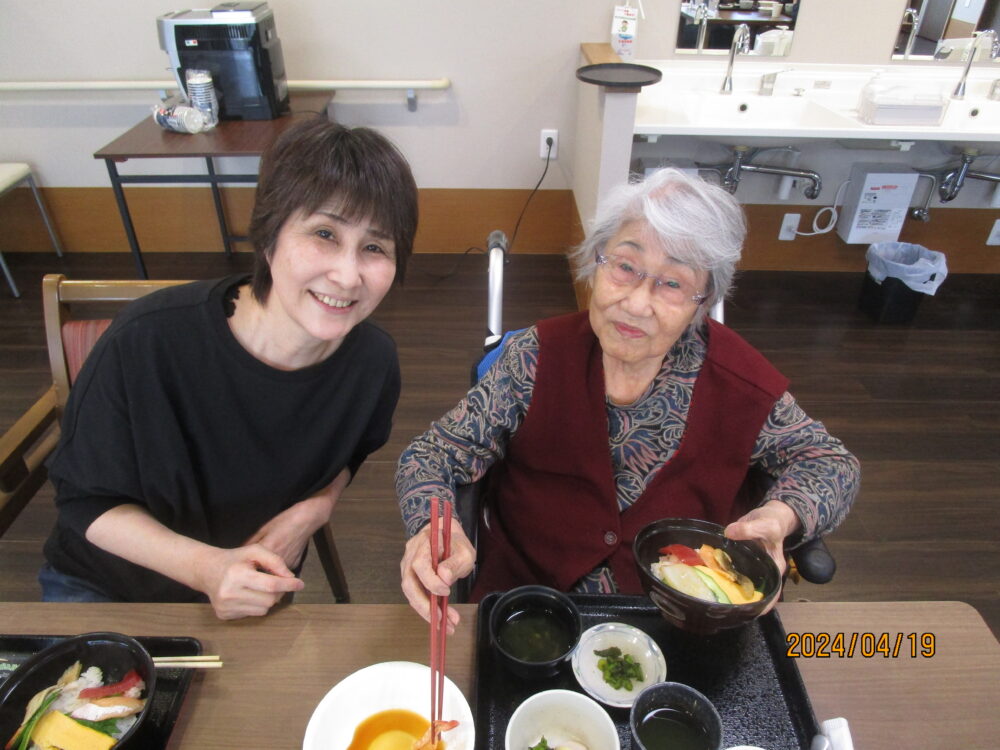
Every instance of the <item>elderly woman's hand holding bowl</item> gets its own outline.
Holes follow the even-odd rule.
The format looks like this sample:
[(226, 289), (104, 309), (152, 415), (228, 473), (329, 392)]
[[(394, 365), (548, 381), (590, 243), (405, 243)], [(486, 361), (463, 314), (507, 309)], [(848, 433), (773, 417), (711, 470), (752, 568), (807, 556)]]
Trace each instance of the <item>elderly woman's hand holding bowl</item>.
[[(404, 523), (411, 537), (402, 565), (404, 593), (416, 610), (425, 614), (428, 592), (442, 593), (479, 558), (473, 597), (534, 582), (565, 591), (643, 593), (631, 546), (640, 529), (662, 518), (701, 519), (724, 526), (729, 538), (758, 541), (783, 571), (785, 546), (832, 530), (847, 514), (858, 487), (859, 469), (856, 459), (820, 423), (808, 418), (788, 390), (788, 380), (745, 340), (707, 315), (728, 294), (747, 229), (739, 204), (723, 189), (667, 168), (645, 179), (612, 190), (598, 211), (586, 241), (570, 255), (579, 281), (588, 284), (590, 297), (588, 310), (541, 321), (511, 338), (490, 370), (459, 404), (412, 441), (399, 460), (396, 481)], [(491, 471), (475, 552), (464, 542), (446, 576), (434, 577), (424, 564), (429, 497), (453, 498), (455, 486), (478, 480)], [(745, 488), (750, 472), (768, 477), (768, 490), (751, 498)]]

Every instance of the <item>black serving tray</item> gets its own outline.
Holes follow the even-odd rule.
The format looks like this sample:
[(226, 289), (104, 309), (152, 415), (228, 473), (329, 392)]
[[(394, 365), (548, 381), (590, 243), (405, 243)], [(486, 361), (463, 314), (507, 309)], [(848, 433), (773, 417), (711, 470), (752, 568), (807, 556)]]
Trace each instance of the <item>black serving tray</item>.
[[(156, 668), (156, 688), (147, 717), (137, 733), (127, 742), (115, 747), (130, 748), (137, 750), (158, 750), (166, 747), (193, 675), (193, 669)], [(0, 635), (0, 685), (14, 672), (8, 665), (19, 665), (36, 653), (69, 636), (61, 635)], [(202, 643), (193, 637), (150, 637), (134, 636), (153, 657), (167, 656), (198, 655), (202, 653)]]
[(631, 63), (599, 63), (583, 66), (576, 71), (576, 77), (582, 81), (611, 88), (636, 88), (657, 83), (662, 79), (662, 72), (653, 67)]
[[(786, 657), (786, 634), (775, 610), (738, 629), (707, 636), (688, 634), (668, 624), (646, 596), (571, 594), (582, 615), (584, 629), (602, 622), (622, 622), (638, 627), (657, 641), (667, 661), (667, 680), (685, 683), (705, 694), (717, 708), (723, 722), (723, 747), (750, 745), (775, 750), (807, 750), (820, 729), (795, 662)], [(494, 593), (482, 599), (478, 615), (476, 683), (476, 750), (503, 750), (507, 724), (513, 711), (530, 695), (547, 689), (568, 689), (583, 693), (568, 664), (553, 678), (528, 682), (511, 674), (492, 652), (488, 630), (489, 615), (499, 595)], [(631, 750), (633, 745), (629, 727), (629, 710), (604, 706), (618, 729), (622, 750)]]

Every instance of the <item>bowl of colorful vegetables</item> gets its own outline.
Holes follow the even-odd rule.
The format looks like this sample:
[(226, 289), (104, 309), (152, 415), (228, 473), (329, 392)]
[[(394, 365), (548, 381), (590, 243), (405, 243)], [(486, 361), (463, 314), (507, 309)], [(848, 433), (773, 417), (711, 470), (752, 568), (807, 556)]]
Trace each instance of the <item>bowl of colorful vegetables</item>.
[(38, 747), (82, 747), (105, 750), (121, 745), (133, 737), (148, 715), (156, 680), (155, 669), (149, 653), (135, 639), (119, 633), (97, 632), (66, 638), (34, 655), (18, 667), (0, 687), (0, 743), (10, 750), (25, 750)]
[(781, 578), (777, 566), (764, 549), (755, 543), (728, 539), (719, 525), (702, 520), (669, 518), (650, 523), (638, 533), (633, 544), (633, 553), (643, 588), (668, 622), (684, 630), (701, 634), (709, 634), (747, 624), (768, 608), (780, 591)]

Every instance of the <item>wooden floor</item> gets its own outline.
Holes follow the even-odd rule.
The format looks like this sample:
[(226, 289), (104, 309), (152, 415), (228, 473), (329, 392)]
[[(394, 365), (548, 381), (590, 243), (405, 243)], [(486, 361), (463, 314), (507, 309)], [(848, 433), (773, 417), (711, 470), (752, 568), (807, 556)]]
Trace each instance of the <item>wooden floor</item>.
[[(935, 296), (923, 299), (912, 326), (875, 325), (855, 309), (861, 279), (853, 274), (751, 272), (737, 279), (737, 292), (727, 308), (727, 321), (791, 378), (793, 391), (810, 415), (821, 420), (859, 456), (863, 469), (862, 491), (854, 511), (829, 542), (840, 566), (834, 582), (825, 586), (801, 585), (788, 588), (787, 598), (821, 600), (959, 599), (973, 604), (1000, 636), (1000, 297), (1000, 276), (951, 275)], [(389, 443), (366, 464), (335, 512), (333, 523), (355, 602), (399, 602), (398, 565), (404, 539), (391, 483), (396, 458), (409, 439), (453, 404), (465, 390), (470, 362), (478, 355), (485, 331), (486, 267), (484, 256), (416, 255), (405, 287), (392, 290), (375, 317), (397, 339), (403, 371), (403, 394)], [(15, 301), (0, 287), (0, 429), (6, 428), (49, 384), (37, 282), (45, 272), (65, 272), (72, 278), (130, 278), (133, 270), (127, 254), (75, 254), (63, 260), (43, 254), (7, 254), (25, 296)], [(508, 329), (526, 325), (538, 318), (575, 309), (565, 261), (555, 256), (515, 256), (507, 269), (504, 324)], [(0, 600), (35, 600), (41, 543), (53, 522), (50, 492), (39, 496), (0, 543)], [(147, 254), (150, 275), (161, 278), (208, 278), (250, 265), (245, 255), (228, 262), (222, 255), (202, 254)], [(331, 598), (317, 567), (307, 563), (302, 601), (325, 602)]]

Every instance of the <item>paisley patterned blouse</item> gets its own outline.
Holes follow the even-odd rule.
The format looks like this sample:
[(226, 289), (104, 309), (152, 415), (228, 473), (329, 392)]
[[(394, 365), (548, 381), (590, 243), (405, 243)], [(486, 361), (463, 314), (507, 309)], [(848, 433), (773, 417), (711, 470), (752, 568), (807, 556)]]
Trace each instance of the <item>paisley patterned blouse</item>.
[[(396, 475), (396, 486), (407, 535), (412, 536), (429, 521), (429, 496), (452, 500), (455, 486), (479, 480), (494, 462), (503, 458), (509, 438), (517, 430), (530, 406), (538, 357), (538, 340), (535, 326), (511, 337), (497, 361), (465, 398), (407, 447), (400, 457)], [(751, 462), (776, 480), (763, 501), (776, 499), (788, 504), (800, 517), (803, 541), (834, 529), (848, 513), (859, 486), (860, 470), (858, 460), (820, 424), (807, 416), (788, 391), (775, 404), (754, 446)], [(678, 449), (684, 431), (694, 385), (708, 348), (703, 329), (689, 329), (676, 343), (644, 395), (625, 407), (606, 401), (609, 430), (609, 450), (614, 469), (619, 507), (624, 510), (637, 500), (650, 480)], [(610, 570), (602, 565), (575, 585), (577, 591), (607, 592), (617, 590)]]

